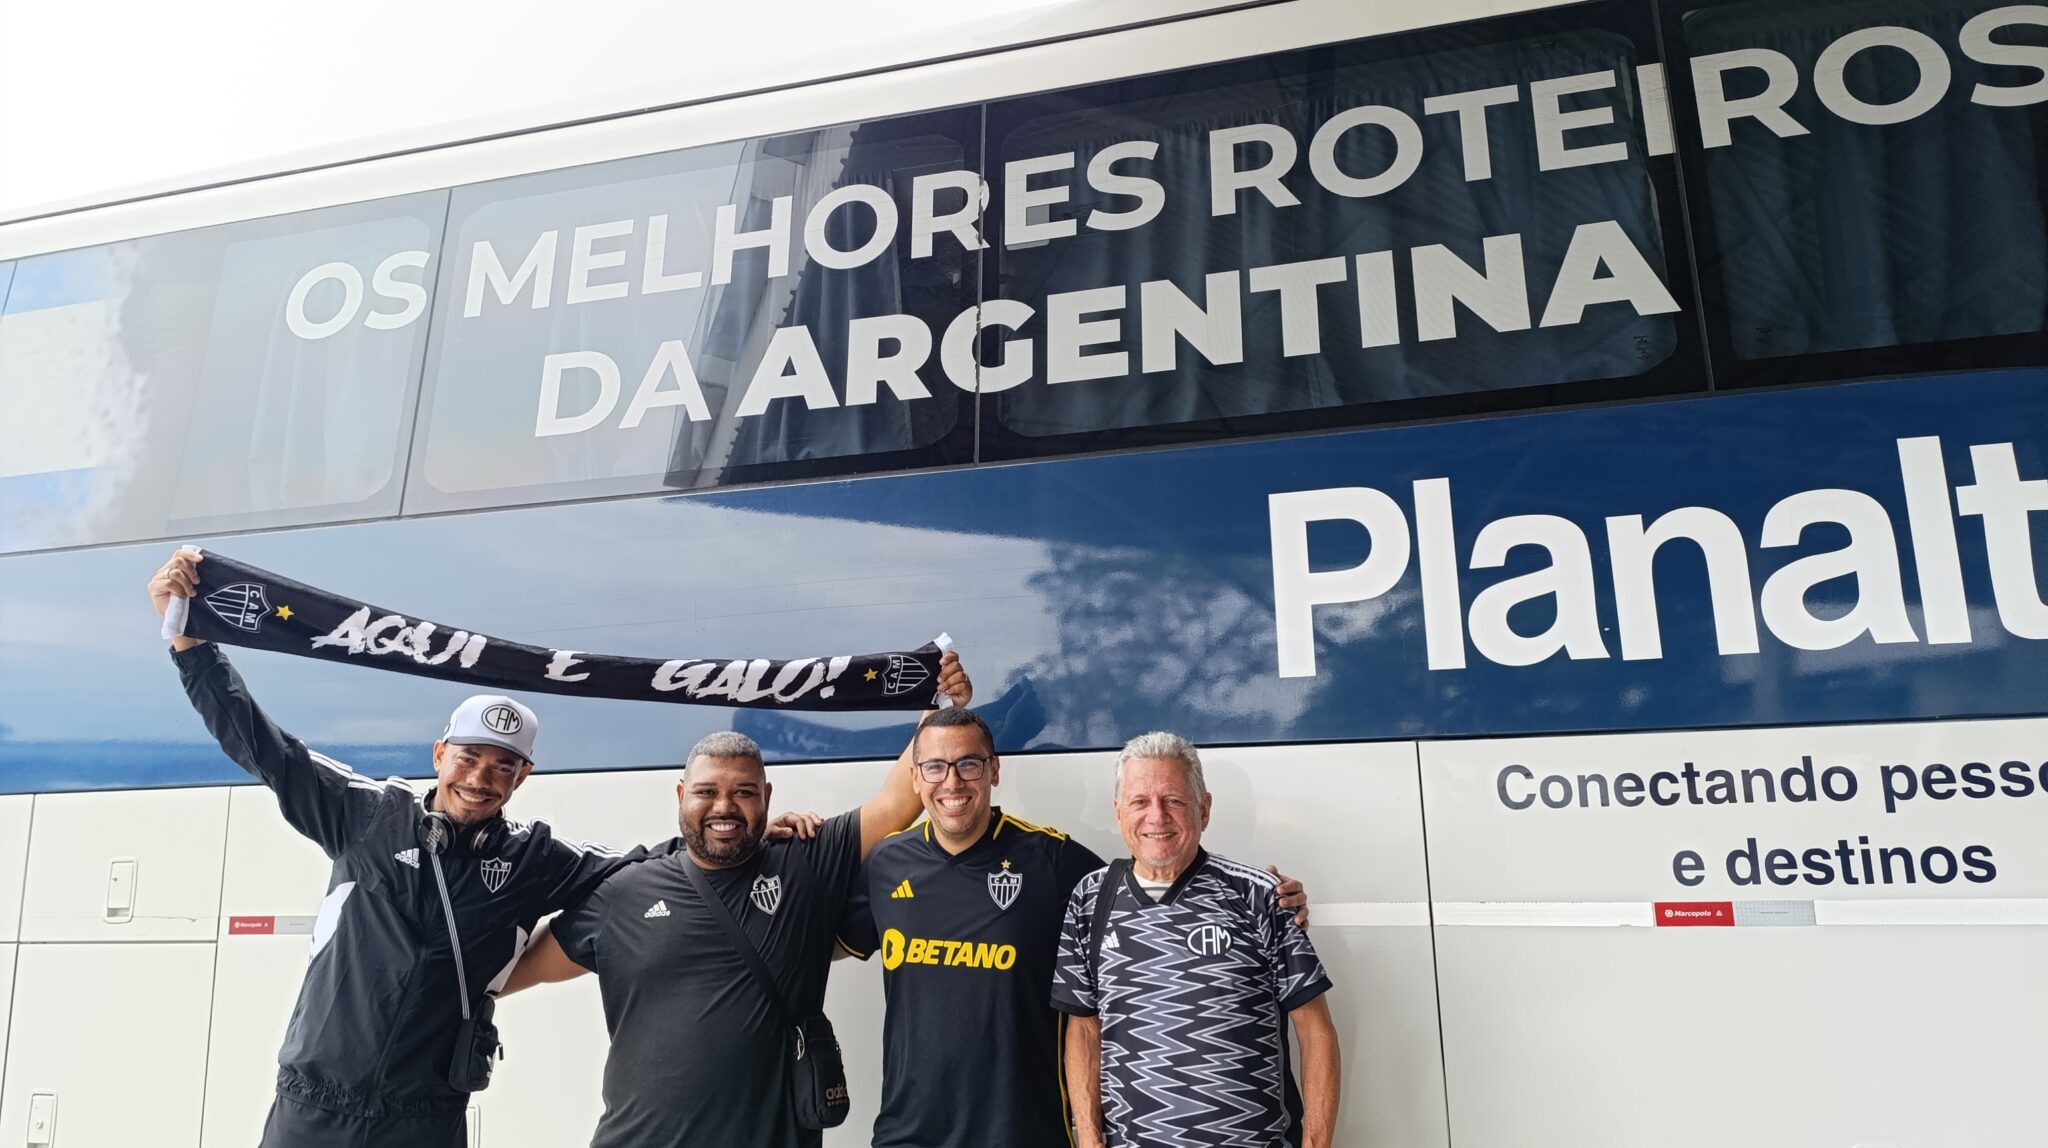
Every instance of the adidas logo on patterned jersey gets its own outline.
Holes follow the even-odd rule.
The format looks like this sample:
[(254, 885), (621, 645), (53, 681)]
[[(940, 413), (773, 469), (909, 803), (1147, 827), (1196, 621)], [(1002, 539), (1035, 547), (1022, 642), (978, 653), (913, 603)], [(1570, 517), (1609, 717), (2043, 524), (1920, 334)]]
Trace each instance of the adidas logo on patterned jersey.
[(1101, 947), (1105, 950), (1120, 950), (1120, 946), (1117, 939), (1117, 934), (1112, 931), (1107, 934)]
[(892, 899), (905, 899), (914, 898), (915, 895), (909, 882), (906, 877), (891, 894)]
[(394, 859), (415, 869), (419, 869), (419, 850), (415, 847), (400, 851), (394, 854)]
[(659, 900), (643, 914), (643, 919), (665, 918), (672, 915), (664, 900)]

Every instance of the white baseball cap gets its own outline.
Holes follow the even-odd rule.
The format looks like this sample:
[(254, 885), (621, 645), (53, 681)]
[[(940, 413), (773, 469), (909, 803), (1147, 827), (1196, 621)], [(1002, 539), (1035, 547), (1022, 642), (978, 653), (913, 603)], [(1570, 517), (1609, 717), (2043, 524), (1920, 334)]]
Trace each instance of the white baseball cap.
[(533, 762), (533, 746), (538, 730), (538, 718), (530, 708), (510, 697), (501, 695), (475, 695), (464, 700), (453, 712), (440, 740), (451, 745), (492, 745), (511, 751), (529, 763)]

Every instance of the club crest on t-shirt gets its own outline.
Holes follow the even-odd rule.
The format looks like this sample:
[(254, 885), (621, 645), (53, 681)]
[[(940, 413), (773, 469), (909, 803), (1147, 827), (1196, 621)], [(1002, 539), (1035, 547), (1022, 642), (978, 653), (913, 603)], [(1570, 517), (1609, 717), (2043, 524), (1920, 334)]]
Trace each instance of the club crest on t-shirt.
[(779, 906), (782, 888), (779, 876), (764, 876), (756, 877), (751, 889), (750, 895), (754, 905), (764, 913), (774, 914)]
[(1022, 874), (1011, 870), (1011, 861), (1005, 860), (1000, 871), (990, 873), (987, 877), (988, 892), (1000, 909), (1007, 910), (1020, 893), (1023, 878)]

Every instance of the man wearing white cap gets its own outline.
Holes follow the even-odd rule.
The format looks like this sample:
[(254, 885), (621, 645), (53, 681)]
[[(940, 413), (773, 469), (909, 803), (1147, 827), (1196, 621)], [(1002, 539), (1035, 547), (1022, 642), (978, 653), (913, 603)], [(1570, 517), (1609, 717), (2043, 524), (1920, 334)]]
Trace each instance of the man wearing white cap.
[[(437, 784), (423, 795), (399, 779), (376, 781), (310, 749), (266, 718), (219, 647), (183, 636), (173, 639), (173, 657), (190, 700), (226, 754), (275, 793), (286, 820), (334, 860), (329, 887), (314, 928), (311, 959), (279, 1059), (276, 1095), (262, 1139), (263, 1148), (463, 1148), (468, 1094), (485, 1085), (498, 1045), (491, 1019), (494, 998), (539, 918), (577, 903), (610, 873), (638, 856), (555, 839), (546, 823), (507, 820), (501, 810), (532, 770), (538, 722), (532, 710), (510, 697), (480, 694), (458, 705), (431, 753)], [(148, 590), (160, 615), (174, 596), (190, 598), (197, 584), (198, 552), (180, 549), (151, 579)]]

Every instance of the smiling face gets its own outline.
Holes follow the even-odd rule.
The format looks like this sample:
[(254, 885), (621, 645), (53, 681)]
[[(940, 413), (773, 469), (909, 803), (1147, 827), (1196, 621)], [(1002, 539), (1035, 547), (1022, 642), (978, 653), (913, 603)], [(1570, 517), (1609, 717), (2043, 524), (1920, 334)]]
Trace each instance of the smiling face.
[(1211, 795), (1197, 792), (1190, 772), (1184, 762), (1171, 758), (1134, 758), (1125, 763), (1114, 804), (1119, 827), (1140, 876), (1150, 880), (1173, 880), (1192, 863), (1209, 820)]
[(477, 824), (497, 814), (532, 770), (532, 764), (510, 750), (491, 745), (455, 745), (438, 741), (433, 748), (433, 763), (437, 779), (434, 808), (459, 824)]
[(730, 868), (748, 861), (758, 850), (766, 829), (771, 786), (766, 780), (763, 764), (753, 758), (700, 755), (690, 761), (677, 788), (680, 830), (693, 860), (705, 868)]
[[(955, 853), (979, 840), (986, 830), (991, 816), (993, 788), (999, 783), (999, 761), (980, 728), (971, 724), (924, 728), (917, 735), (914, 751), (913, 785), (944, 847)], [(983, 762), (980, 775), (974, 780), (962, 779), (958, 762)], [(952, 763), (935, 782), (923, 776), (925, 762)]]

